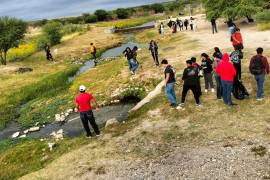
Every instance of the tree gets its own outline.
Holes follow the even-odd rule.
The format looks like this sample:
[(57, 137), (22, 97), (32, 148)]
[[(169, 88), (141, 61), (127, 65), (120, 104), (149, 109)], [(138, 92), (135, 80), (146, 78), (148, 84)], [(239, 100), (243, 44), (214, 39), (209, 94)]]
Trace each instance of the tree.
[(61, 32), (62, 24), (58, 22), (53, 21), (48, 23), (44, 26), (43, 30), (45, 35), (48, 39), (51, 45), (55, 45), (60, 43), (62, 36)]
[(164, 8), (163, 4), (160, 4), (156, 3), (158, 4), (154, 4), (150, 7), (154, 10), (155, 13), (163, 13), (165, 10), (165, 6)]
[(101, 10), (96, 10), (94, 14), (96, 15), (99, 21), (103, 21), (107, 19), (108, 12), (104, 10), (100, 9)]
[(117, 17), (120, 19), (125, 19), (129, 17), (129, 13), (128, 9), (120, 8), (119, 7), (116, 11)]
[(97, 16), (93, 14), (88, 14), (86, 13), (82, 15), (84, 23), (93, 23), (98, 21)]
[(7, 59), (7, 53), (11, 48), (18, 47), (18, 46), (20, 42), (23, 38), (25, 33), (26, 33), (27, 27), (27, 23), (26, 23), (23, 21), (18, 19), (5, 16), (6, 17), (0, 17), (0, 60), (2, 65), (6, 65)]
[(251, 17), (261, 10), (262, 10), (263, 7), (265, 3), (265, 0), (235, 0), (231, 1), (225, 0), (203, 0), (204, 5), (206, 10), (207, 17), (208, 19), (222, 17), (229, 19), (229, 18), (234, 19), (242, 17)]

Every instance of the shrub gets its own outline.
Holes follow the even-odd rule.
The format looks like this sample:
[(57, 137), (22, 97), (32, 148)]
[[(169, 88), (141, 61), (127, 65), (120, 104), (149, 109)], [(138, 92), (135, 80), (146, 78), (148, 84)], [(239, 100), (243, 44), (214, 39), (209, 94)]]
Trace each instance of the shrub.
[(98, 19), (96, 15), (94, 14), (83, 14), (83, 19), (84, 23), (93, 23), (98, 21)]
[(69, 24), (65, 25), (64, 25), (61, 30), (61, 32), (64, 36), (65, 35), (71, 34), (77, 32), (82, 32), (84, 30), (83, 25)]
[(44, 50), (46, 45), (46, 44), (50, 44), (50, 42), (49, 38), (45, 35), (41, 36), (37, 41), (37, 49), (40, 50)]
[(108, 12), (104, 10), (100, 9), (101, 10), (96, 10), (94, 14), (96, 15), (98, 20), (101, 21), (103, 21), (107, 19)]
[(155, 13), (163, 13), (165, 11), (165, 7), (161, 4), (154, 4), (150, 7), (154, 10)]
[(259, 31), (265, 31), (270, 30), (270, 22), (268, 23), (259, 23), (257, 26)]
[(270, 22), (270, 10), (267, 10), (263, 11), (257, 14), (256, 16), (256, 20), (261, 23)]
[(53, 22), (55, 21), (51, 22), (50, 22), (45, 25), (43, 29), (44, 32), (46, 37), (47, 37), (51, 45), (55, 45), (60, 43), (62, 37), (61, 30), (62, 26), (61, 23), (57, 22)]
[(116, 10), (117, 17), (120, 19), (125, 19), (129, 17), (129, 13), (128, 9), (120, 8)]

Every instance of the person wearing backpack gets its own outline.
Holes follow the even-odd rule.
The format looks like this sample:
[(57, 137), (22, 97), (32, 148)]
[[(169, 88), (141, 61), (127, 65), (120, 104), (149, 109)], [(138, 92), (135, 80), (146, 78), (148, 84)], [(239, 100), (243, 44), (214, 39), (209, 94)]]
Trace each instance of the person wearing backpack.
[(187, 60), (186, 62), (187, 66), (184, 71), (183, 74), (182, 81), (183, 79), (184, 83), (182, 94), (181, 107), (183, 107), (185, 102), (186, 96), (189, 90), (191, 90), (192, 91), (196, 102), (196, 106), (201, 106), (200, 101), (200, 96), (198, 87), (197, 83), (198, 75), (199, 75), (198, 68), (196, 68), (192, 66), (192, 62), (191, 60)]
[(243, 58), (243, 54), (241, 50), (236, 49), (236, 50), (231, 53), (230, 56), (232, 62), (236, 70), (236, 76), (237, 80), (241, 81), (241, 72), (242, 74), (241, 65), (241, 61)]
[(213, 79), (213, 68), (212, 66), (213, 62), (210, 58), (208, 54), (204, 53), (201, 54), (202, 61), (201, 66), (203, 70), (203, 72), (205, 83), (205, 92), (207, 93), (210, 87), (211, 91), (211, 92), (215, 92), (214, 88)]
[(233, 84), (236, 73), (236, 71), (233, 65), (230, 61), (230, 58), (228, 53), (224, 53), (222, 58), (221, 62), (217, 65), (216, 72), (220, 75), (222, 84), (222, 88), (223, 94), (222, 92), (224, 102), (226, 105), (230, 106), (237, 105), (233, 103), (232, 100), (231, 96), (233, 88)]
[(254, 75), (255, 79), (257, 82), (257, 87), (258, 89), (257, 94), (257, 98), (255, 98), (259, 101), (263, 100), (263, 89), (265, 77), (265, 75), (268, 75), (269, 73), (269, 66), (268, 61), (266, 57), (262, 55), (263, 53), (263, 48), (259, 47), (256, 51), (257, 51), (257, 55), (253, 56), (251, 59), (249, 67), (250, 72)]
[(167, 60), (165, 59), (163, 59), (161, 63), (164, 70), (165, 77), (165, 81), (166, 93), (169, 100), (170, 104), (171, 107), (176, 108), (177, 106), (177, 102), (175, 92), (175, 84), (176, 82), (175, 73), (171, 65), (169, 65)]
[(213, 65), (214, 74), (216, 82), (216, 91), (217, 99), (221, 99), (222, 97), (222, 84), (220, 74), (219, 75), (216, 71), (216, 69), (218, 65), (221, 61), (223, 55), (222, 54), (219, 48), (217, 47), (215, 47), (214, 50), (215, 51), (213, 55), (214, 60), (213, 63), (212, 67)]
[(197, 80), (197, 88), (199, 92), (199, 95), (202, 96), (202, 92), (201, 87), (200, 78), (203, 76), (201, 75), (200, 74), (201, 69), (202, 70), (201, 66), (196, 62), (196, 57), (191, 57), (192, 65), (192, 66), (198, 70), (199, 74)]

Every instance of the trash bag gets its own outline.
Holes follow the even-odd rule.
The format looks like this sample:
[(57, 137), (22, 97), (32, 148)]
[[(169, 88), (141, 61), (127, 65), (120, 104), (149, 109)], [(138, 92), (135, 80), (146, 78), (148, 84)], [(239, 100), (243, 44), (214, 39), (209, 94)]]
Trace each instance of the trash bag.
[(242, 100), (249, 96), (249, 94), (247, 90), (243, 84), (242, 82), (237, 79), (234, 80), (233, 90), (233, 94), (236, 99), (241, 100)]

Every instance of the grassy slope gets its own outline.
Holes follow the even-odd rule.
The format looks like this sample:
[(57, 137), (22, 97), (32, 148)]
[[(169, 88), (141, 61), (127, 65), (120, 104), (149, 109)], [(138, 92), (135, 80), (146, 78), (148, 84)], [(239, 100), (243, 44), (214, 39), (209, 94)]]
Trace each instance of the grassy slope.
[[(256, 139), (267, 140), (270, 135), (268, 130), (269, 126), (269, 120), (268, 118), (270, 113), (268, 109), (270, 101), (267, 97), (263, 102), (256, 102), (254, 98), (256, 86), (253, 77), (247, 72), (248, 59), (251, 55), (251, 50), (247, 49), (245, 53), (247, 58), (243, 61), (244, 72), (243, 73), (243, 79), (247, 87), (252, 94), (250, 99), (242, 101), (235, 101), (240, 105), (234, 108), (225, 107), (222, 102), (215, 100), (215, 94), (204, 95), (202, 99), (203, 104), (202, 108), (194, 108), (194, 99), (189, 95), (185, 111), (179, 111), (168, 108), (167, 100), (163, 94), (157, 97), (150, 103), (140, 110), (131, 115), (128, 122), (106, 130), (103, 138), (97, 142), (95, 141), (73, 152), (68, 153), (51, 164), (47, 168), (25, 177), (25, 179), (32, 178), (41, 178), (49, 179), (53, 177), (66, 178), (68, 177), (79, 178), (84, 174), (92, 172), (97, 176), (99, 173), (98, 169), (105, 169), (109, 168), (106, 164), (116, 160), (121, 161), (127, 161), (131, 162), (139, 159), (145, 161), (149, 159), (158, 158), (160, 155), (171, 151), (174, 147), (188, 145), (188, 147), (206, 145), (210, 142), (221, 142), (225, 144), (236, 144), (242, 142)], [(161, 47), (172, 46), (179, 44), (185, 44), (185, 48), (177, 46), (177, 49), (161, 51), (162, 56), (175, 57), (181, 53), (180, 49), (184, 49), (190, 53), (190, 47), (194, 47), (195, 42), (187, 43), (182, 43), (188, 39), (180, 38), (173, 35), (167, 35), (159, 40)], [(149, 37), (153, 32), (147, 31), (136, 36), (143, 37), (147, 41), (152, 38), (156, 37), (156, 35)], [(179, 71), (184, 65), (184, 59), (172, 61)], [(152, 62), (150, 58), (146, 58), (142, 67), (151, 67)], [(162, 72), (149, 68), (151, 73), (155, 76), (160, 77), (157, 73)], [(267, 80), (265, 90), (266, 95), (270, 93), (270, 87)], [(177, 94), (180, 98), (180, 87), (177, 87)], [(91, 154), (84, 155), (84, 151), (91, 151)], [(59, 171), (55, 171), (56, 166)]]

